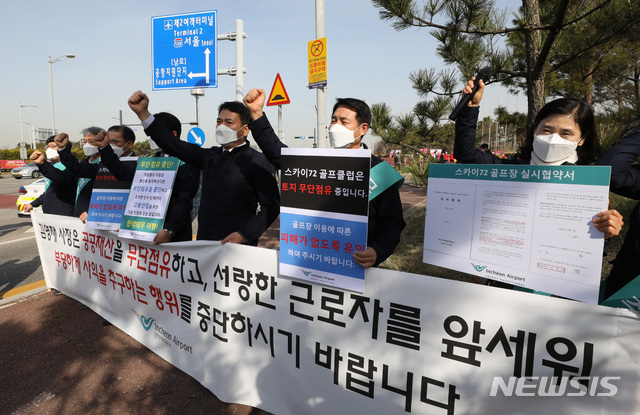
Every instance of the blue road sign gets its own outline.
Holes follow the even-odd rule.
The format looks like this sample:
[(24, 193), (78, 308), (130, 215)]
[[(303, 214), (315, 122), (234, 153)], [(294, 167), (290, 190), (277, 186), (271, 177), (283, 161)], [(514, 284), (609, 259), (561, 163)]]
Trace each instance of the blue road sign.
[(217, 10), (199, 12), (176, 15), (152, 17), (152, 44), (153, 90), (204, 88), (217, 87)]
[(187, 140), (189, 143), (193, 143), (198, 145), (202, 147), (205, 141), (205, 135), (204, 131), (200, 128), (198, 127), (194, 127), (188, 132), (187, 136)]

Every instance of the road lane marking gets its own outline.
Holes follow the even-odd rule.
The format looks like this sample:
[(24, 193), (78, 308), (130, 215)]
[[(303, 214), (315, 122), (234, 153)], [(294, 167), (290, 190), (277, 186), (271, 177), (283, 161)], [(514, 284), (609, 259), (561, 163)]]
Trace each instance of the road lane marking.
[[(0, 232), (6, 232), (19, 229), (23, 228), (25, 226), (17, 226), (17, 227), (1, 229)], [(32, 227), (31, 229), (33, 229)]]
[(2, 242), (0, 242), (0, 246), (1, 245), (18, 242), (21, 241), (35, 238), (35, 234), (34, 236), (27, 237), (10, 241)]

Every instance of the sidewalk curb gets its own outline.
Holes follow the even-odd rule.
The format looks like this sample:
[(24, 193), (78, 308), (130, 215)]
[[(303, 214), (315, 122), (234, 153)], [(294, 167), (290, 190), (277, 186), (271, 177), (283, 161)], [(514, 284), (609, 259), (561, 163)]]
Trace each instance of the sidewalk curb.
[(31, 297), (39, 295), (48, 292), (48, 287), (46, 286), (35, 288), (35, 289), (18, 294), (5, 298), (0, 299), (0, 310), (7, 307), (23, 301)]

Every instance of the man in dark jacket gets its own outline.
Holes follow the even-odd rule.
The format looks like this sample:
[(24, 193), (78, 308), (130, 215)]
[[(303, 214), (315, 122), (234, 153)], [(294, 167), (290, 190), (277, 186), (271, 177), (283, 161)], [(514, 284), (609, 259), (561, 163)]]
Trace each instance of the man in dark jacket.
[[(90, 143), (93, 138), (96, 128), (92, 127), (83, 131), (85, 143), (83, 149), (87, 155), (87, 149), (91, 149), (91, 155), (80, 163), (71, 152), (71, 146), (68, 135), (64, 133), (58, 134), (55, 138), (61, 161), (67, 169), (77, 178), (78, 184), (78, 191), (77, 206), (75, 210), (76, 215), (85, 221), (93, 187), (93, 182), (100, 167), (100, 161), (98, 156), (93, 152), (98, 150), (93, 146)], [(120, 157), (133, 156), (133, 145), (135, 141), (135, 134), (129, 127), (121, 125), (117, 125), (109, 128), (109, 136), (111, 140), (111, 145)]]
[[(403, 218), (401, 202), (397, 186), (390, 186), (377, 197), (369, 202), (369, 217), (367, 239), (367, 250), (354, 253), (354, 260), (360, 265), (365, 268), (378, 265), (391, 255), (400, 241), (400, 234), (406, 225)], [(351, 133), (340, 136), (345, 140), (340, 139), (332, 140), (332, 147), (356, 149), (367, 146), (360, 142), (368, 130), (371, 122), (371, 111), (366, 103), (357, 99), (347, 98), (338, 100), (334, 106), (330, 130), (338, 128)], [(252, 89), (245, 97), (244, 102), (251, 112), (252, 121), (249, 126), (256, 141), (267, 158), (276, 168), (280, 168), (281, 149), (286, 146), (276, 135), (262, 110), (265, 99), (264, 89)], [(378, 157), (371, 155), (371, 169), (382, 162)]]
[(38, 166), (39, 170), (47, 180), (45, 191), (43, 194), (31, 203), (24, 206), (24, 211), (29, 212), (34, 207), (42, 206), (44, 213), (68, 216), (74, 216), (74, 211), (76, 188), (76, 180), (75, 176), (66, 170), (59, 157), (56, 144), (54, 140), (55, 135), (47, 138), (46, 147), (46, 155), (39, 151), (33, 152), (30, 157)]
[(262, 154), (251, 148), (246, 138), (249, 133), (248, 125), (250, 118), (248, 109), (241, 102), (226, 102), (220, 105), (217, 122), (216, 140), (221, 146), (206, 149), (180, 140), (176, 137), (148, 111), (149, 100), (145, 93), (137, 91), (129, 98), (129, 106), (137, 115), (141, 121), (146, 133), (168, 154), (203, 170), (202, 194), (198, 218), (198, 228), (197, 239), (257, 245), (259, 237), (271, 224), (279, 214), (279, 194), (272, 168)]
[[(631, 199), (640, 200), (640, 167), (635, 163), (640, 153), (640, 126), (626, 134), (597, 161), (596, 165), (606, 165), (611, 166), (611, 173), (610, 190), (615, 193)], [(622, 246), (615, 259), (611, 262), (613, 266), (605, 284), (604, 298), (608, 298), (640, 275), (640, 214), (640, 203), (638, 203), (629, 216), (629, 226)]]
[[(74, 216), (79, 217), (84, 223), (86, 220), (94, 183), (94, 179), (85, 177), (77, 177), (77, 183), (76, 204), (74, 212)], [(96, 148), (90, 144), (90, 140), (96, 136), (102, 129), (98, 127), (92, 126), (81, 131), (83, 138), (83, 152), (87, 157), (80, 162), (81, 164), (86, 165), (90, 164), (97, 166), (100, 161), (100, 155), (97, 148)]]

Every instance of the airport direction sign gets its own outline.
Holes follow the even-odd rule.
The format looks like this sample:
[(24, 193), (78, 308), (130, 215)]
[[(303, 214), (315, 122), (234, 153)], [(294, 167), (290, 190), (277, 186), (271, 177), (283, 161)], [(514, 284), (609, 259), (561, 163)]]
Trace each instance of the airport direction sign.
[(152, 84), (153, 90), (185, 89), (200, 88), (214, 88), (218, 86), (217, 65), (217, 10), (206, 11), (174, 15), (152, 17), (152, 57), (153, 77)]

